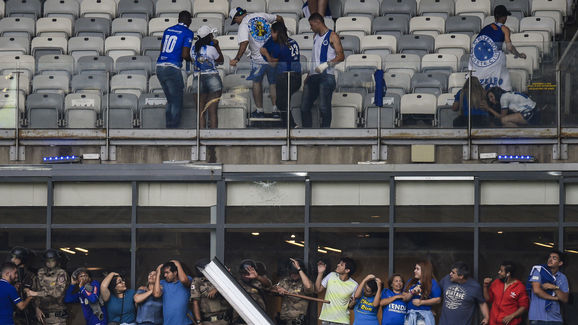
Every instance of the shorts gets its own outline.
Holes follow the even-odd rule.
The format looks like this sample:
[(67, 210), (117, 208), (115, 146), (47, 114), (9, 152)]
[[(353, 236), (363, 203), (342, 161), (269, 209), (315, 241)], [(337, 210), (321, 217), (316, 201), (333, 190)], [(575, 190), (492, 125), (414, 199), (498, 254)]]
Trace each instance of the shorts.
[(200, 93), (213, 93), (221, 91), (223, 87), (222, 86), (222, 82), (220, 77), (218, 73), (212, 73), (210, 74), (201, 74), (200, 83)]
[(275, 84), (275, 68), (267, 64), (252, 63), (251, 64), (251, 70), (250, 75), (245, 80), (250, 80), (256, 82), (261, 82), (266, 74), (269, 84)]
[(524, 110), (520, 112), (520, 113), (524, 119), (525, 120), (530, 124), (535, 121), (536, 110), (534, 107), (526, 106)]

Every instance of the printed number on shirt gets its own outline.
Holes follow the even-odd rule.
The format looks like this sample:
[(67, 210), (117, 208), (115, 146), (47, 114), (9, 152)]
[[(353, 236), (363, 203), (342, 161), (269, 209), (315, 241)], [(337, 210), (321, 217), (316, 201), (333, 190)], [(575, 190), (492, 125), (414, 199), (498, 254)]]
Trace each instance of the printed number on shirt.
[(166, 35), (163, 47), (163, 52), (166, 53), (172, 53), (173, 49), (174, 50), (177, 40), (177, 36), (173, 35)]
[(291, 52), (291, 56), (293, 57), (297, 57), (295, 56), (299, 55), (299, 48), (297, 44), (292, 44), (290, 48)]

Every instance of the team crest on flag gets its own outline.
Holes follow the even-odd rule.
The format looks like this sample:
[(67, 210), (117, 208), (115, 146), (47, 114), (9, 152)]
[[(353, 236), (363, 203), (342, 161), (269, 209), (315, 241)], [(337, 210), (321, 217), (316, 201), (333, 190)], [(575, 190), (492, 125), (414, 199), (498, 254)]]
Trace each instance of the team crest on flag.
[(479, 35), (475, 40), (472, 47), (473, 49), (473, 55), (471, 56), (471, 60), (473, 64), (479, 67), (485, 67), (489, 66), (493, 64), (499, 59), (501, 50), (498, 48), (495, 42), (489, 37), (485, 35)]

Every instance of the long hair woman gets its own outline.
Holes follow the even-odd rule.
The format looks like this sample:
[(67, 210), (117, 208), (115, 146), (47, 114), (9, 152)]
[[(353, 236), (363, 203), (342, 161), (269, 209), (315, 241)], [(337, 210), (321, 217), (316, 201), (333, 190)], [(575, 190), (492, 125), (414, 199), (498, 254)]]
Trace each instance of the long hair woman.
[(406, 316), (405, 324), (410, 325), (435, 325), (435, 319), (431, 310), (432, 306), (441, 303), (441, 289), (433, 274), (433, 267), (430, 261), (420, 261), (415, 265), (413, 278), (408, 281), (404, 291), (412, 295), (408, 303), (408, 312)]
[[(270, 64), (275, 66), (276, 107), (280, 110), (274, 114), (274, 117), (280, 116), (284, 128), (287, 122), (287, 111), (289, 108), (287, 104), (288, 98), (301, 87), (301, 74), (300, 53), (299, 44), (288, 36), (286, 25), (282, 22), (274, 22), (271, 27), (271, 37), (260, 50), (261, 54)], [(292, 116), (289, 123), (292, 128), (295, 125)], [(289, 82), (289, 92), (287, 90)]]
[[(472, 125), (480, 127), (490, 126), (491, 123), (490, 114), (486, 109), (488, 106), (486, 100), (486, 91), (477, 78), (472, 76), (466, 80), (461, 90), (455, 95), (454, 102), (452, 109), (460, 112), (460, 115), (453, 121), (454, 127), (466, 127), (469, 113), (468, 104), (469, 93), (471, 92), (471, 98), (469, 101), (471, 103)], [(471, 83), (471, 91), (470, 89), (470, 82)]]
[(206, 112), (208, 111), (210, 128), (218, 128), (218, 123), (217, 108), (219, 99), (222, 93), (222, 82), (216, 66), (223, 63), (224, 59), (217, 40), (213, 36), (215, 30), (208, 26), (204, 25), (198, 29), (197, 34), (199, 38), (195, 43), (191, 51), (191, 56), (193, 59), (195, 72), (200, 79), (200, 89), (198, 89), (199, 101), (199, 108), (202, 113), (200, 119), (201, 128), (206, 128)]
[(105, 277), (100, 286), (102, 299), (105, 303), (108, 317), (107, 317), (109, 324), (136, 324), (136, 311), (134, 301), (135, 290), (131, 289), (128, 289), (124, 280), (117, 272), (111, 272)]
[(139, 287), (134, 297), (134, 302), (138, 306), (136, 319), (137, 325), (159, 325), (163, 324), (162, 303), (162, 298), (154, 298), (153, 294), (153, 290), (156, 277), (156, 269), (148, 273), (146, 285)]

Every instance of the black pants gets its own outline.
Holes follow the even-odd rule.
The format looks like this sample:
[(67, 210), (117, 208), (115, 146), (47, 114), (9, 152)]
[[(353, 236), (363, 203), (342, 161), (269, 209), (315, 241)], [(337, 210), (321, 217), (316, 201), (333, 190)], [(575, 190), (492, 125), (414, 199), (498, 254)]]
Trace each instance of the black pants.
[[(290, 90), (288, 95), (288, 86), (287, 73), (281, 73), (276, 75), (276, 94), (277, 98), (275, 103), (277, 107), (281, 113), (282, 127), (285, 128), (287, 124), (287, 109), (288, 111), (287, 102), (289, 97), (298, 91), (301, 86), (301, 77), (300, 73), (290, 72), (289, 83), (290, 81)], [(293, 119), (292, 115), (290, 115), (290, 127), (292, 128), (296, 125)]]

